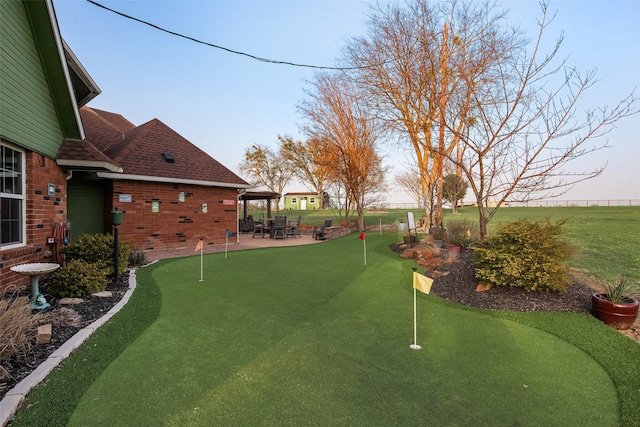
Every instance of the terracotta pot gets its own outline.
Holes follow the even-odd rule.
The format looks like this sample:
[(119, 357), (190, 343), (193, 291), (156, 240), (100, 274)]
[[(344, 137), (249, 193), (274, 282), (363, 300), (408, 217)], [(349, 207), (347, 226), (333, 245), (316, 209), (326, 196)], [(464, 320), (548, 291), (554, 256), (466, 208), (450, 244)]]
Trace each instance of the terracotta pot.
[(451, 244), (449, 244), (448, 247), (449, 252), (459, 254), (460, 252), (460, 246)]
[(606, 294), (599, 293), (592, 295), (592, 306), (594, 316), (606, 324), (619, 330), (631, 328), (638, 315), (638, 301), (627, 297), (625, 302), (615, 303), (610, 301), (606, 298)]

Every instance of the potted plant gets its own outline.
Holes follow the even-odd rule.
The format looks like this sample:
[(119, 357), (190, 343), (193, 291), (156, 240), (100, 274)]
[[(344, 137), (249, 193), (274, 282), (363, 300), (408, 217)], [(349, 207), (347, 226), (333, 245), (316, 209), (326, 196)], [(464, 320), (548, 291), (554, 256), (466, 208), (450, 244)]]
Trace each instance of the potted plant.
[(403, 240), (406, 245), (412, 245), (416, 243), (417, 236), (416, 235), (408, 234), (404, 236), (403, 235)]
[(406, 218), (399, 218), (396, 223), (396, 228), (398, 232), (407, 232), (409, 231), (408, 224)]
[(629, 295), (630, 289), (630, 284), (622, 279), (618, 284), (606, 283), (604, 293), (597, 293), (592, 296), (592, 306), (594, 316), (606, 324), (620, 330), (627, 329), (633, 325), (638, 315), (638, 300)]

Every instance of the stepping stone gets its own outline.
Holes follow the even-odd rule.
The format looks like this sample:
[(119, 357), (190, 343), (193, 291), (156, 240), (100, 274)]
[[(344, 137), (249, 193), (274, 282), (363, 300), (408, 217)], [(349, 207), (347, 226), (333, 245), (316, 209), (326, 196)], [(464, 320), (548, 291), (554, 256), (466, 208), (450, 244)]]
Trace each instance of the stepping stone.
[(83, 303), (85, 301), (81, 298), (63, 298), (58, 301), (59, 306), (60, 305), (75, 305)]
[(113, 295), (111, 291), (100, 291), (102, 292), (98, 292), (91, 295), (91, 297), (98, 298), (111, 298)]

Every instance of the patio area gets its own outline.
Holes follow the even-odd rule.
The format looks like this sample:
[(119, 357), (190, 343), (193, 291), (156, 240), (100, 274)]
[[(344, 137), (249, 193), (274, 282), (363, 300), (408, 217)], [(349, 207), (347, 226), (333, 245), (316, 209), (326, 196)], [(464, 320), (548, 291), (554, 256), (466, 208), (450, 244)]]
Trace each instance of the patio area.
[[(305, 245), (314, 244), (323, 242), (323, 240), (315, 240), (311, 234), (303, 234), (299, 237), (288, 237), (285, 239), (272, 239), (266, 234), (264, 238), (257, 236), (253, 237), (252, 233), (244, 234), (240, 233), (229, 240), (228, 245), (222, 244), (205, 245), (203, 249), (204, 254), (225, 252), (225, 246), (228, 252), (234, 251), (270, 247), (279, 247)], [(149, 250), (144, 252), (147, 263), (167, 258), (172, 258), (196, 255), (195, 247), (184, 247), (168, 249)]]

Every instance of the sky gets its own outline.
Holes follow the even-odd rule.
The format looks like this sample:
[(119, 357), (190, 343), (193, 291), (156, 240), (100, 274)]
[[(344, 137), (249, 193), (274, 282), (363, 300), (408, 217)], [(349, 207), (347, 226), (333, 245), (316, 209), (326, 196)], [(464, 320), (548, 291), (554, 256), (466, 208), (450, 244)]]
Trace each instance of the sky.
[[(305, 140), (299, 129), (302, 119), (295, 107), (303, 99), (316, 70), (259, 61), (177, 37), (107, 11), (83, 0), (53, 0), (61, 34), (102, 92), (88, 106), (120, 114), (137, 126), (157, 118), (227, 167), (247, 179), (237, 171), (245, 150), (255, 144), (277, 147), (279, 135)], [(258, 0), (186, 0), (96, 1), (108, 7), (174, 32), (230, 49), (273, 60), (320, 66), (334, 66), (347, 40), (366, 34), (366, 23), (372, 2), (352, 0), (296, 0), (280, 1)], [(612, 106), (634, 90), (640, 97), (640, 0), (552, 1), (548, 9), (558, 14), (545, 36), (552, 43), (563, 31), (565, 38), (560, 54), (579, 70), (597, 69), (598, 82), (587, 94), (585, 106)], [(586, 171), (606, 165), (605, 171), (598, 178), (578, 184), (559, 200), (621, 200), (640, 199), (638, 164), (640, 160), (640, 114), (617, 123), (616, 129), (607, 135), (611, 148), (597, 152), (570, 165), (571, 170)], [(500, 7), (509, 10), (509, 21), (534, 37), (540, 8), (537, 1), (499, 1)], [(386, 201), (390, 203), (411, 203), (411, 198), (402, 189), (393, 187), (393, 174), (404, 171), (407, 156), (389, 148), (382, 153), (390, 170), (387, 180), (391, 187)], [(286, 191), (309, 191), (303, 184), (291, 184)]]

